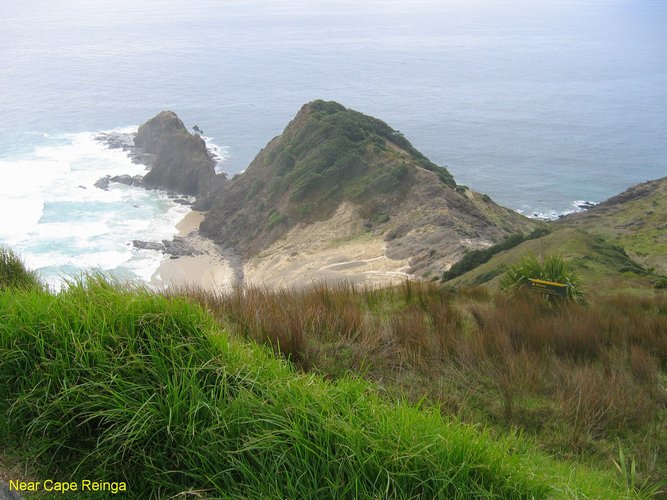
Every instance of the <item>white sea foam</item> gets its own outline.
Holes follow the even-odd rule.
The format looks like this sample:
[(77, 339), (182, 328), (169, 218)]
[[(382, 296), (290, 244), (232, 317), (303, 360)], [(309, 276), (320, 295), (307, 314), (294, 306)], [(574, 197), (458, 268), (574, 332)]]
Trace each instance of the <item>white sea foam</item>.
[(202, 136), (206, 143), (207, 148), (216, 163), (215, 168), (216, 175), (217, 174), (225, 173), (223, 169), (222, 164), (229, 156), (229, 148), (226, 146), (220, 146), (214, 143), (212, 137)]
[(527, 215), (529, 217), (544, 220), (555, 220), (570, 214), (584, 211), (586, 205), (594, 206), (598, 203), (584, 200), (575, 200), (571, 202), (571, 208), (564, 210), (550, 210), (546, 211), (534, 210), (530, 210), (526, 208), (520, 209), (516, 209), (515, 211), (523, 215)]
[[(145, 174), (145, 167), (132, 162), (122, 149), (111, 149), (96, 139), (96, 132), (63, 135), (42, 135), (43, 142), (29, 154), (0, 161), (0, 209), (3, 216), (0, 220), (0, 244), (8, 245), (21, 254), (29, 267), (38, 271), (53, 288), (61, 287), (63, 277), (80, 274), (81, 270), (95, 269), (116, 274), (125, 278), (148, 281), (164, 257), (158, 252), (137, 250), (132, 245), (132, 239), (156, 241), (170, 238), (177, 232), (175, 226), (189, 211), (188, 207), (174, 203), (164, 193), (113, 183), (107, 191), (94, 187), (94, 183), (104, 175)], [(112, 132), (130, 133), (137, 128), (123, 127)]]

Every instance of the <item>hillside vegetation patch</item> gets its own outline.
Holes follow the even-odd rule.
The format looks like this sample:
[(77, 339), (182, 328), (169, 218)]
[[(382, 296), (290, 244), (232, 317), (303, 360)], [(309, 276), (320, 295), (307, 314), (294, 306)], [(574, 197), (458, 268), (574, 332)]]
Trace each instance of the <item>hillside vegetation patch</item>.
[(2, 438), (29, 448), (48, 477), (76, 478), (89, 477), (125, 482), (135, 498), (163, 498), (183, 493), (213, 497), (297, 498), (386, 497), (413, 498), (417, 496), (457, 498), (485, 497), (542, 498), (550, 489), (545, 479), (539, 479), (525, 452), (509, 452), (514, 440), (493, 440), (489, 434), (442, 418), (436, 411), (382, 401), (366, 382), (347, 378), (331, 384), (314, 375), (300, 375), (260, 347), (234, 340), (218, 329), (204, 310), (191, 302), (112, 284), (92, 276), (55, 295), (38, 290), (0, 291), (0, 413)]

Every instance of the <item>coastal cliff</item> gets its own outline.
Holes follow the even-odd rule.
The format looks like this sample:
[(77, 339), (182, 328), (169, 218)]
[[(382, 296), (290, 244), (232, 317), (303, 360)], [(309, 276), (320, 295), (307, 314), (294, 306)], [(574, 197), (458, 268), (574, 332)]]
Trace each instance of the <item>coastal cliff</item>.
[(140, 126), (134, 140), (135, 146), (142, 149), (144, 153), (155, 155), (151, 170), (144, 177), (143, 182), (145, 188), (161, 188), (187, 195), (201, 196), (209, 192), (214, 186), (219, 184), (214, 168), (214, 162), (207, 149), (205, 141), (197, 135), (190, 134), (176, 114), (170, 111), (162, 111), (153, 118)]

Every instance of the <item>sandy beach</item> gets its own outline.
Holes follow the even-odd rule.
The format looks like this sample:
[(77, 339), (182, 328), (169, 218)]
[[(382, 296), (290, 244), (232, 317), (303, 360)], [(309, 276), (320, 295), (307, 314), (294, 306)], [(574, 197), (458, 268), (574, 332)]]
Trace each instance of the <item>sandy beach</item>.
[[(239, 257), (223, 250), (212, 241), (199, 235), (198, 228), (204, 217), (204, 212), (191, 211), (177, 224), (178, 236), (187, 238), (188, 242), (200, 255), (175, 258), (167, 255), (151, 278), (151, 284), (157, 288), (196, 286), (209, 290), (226, 291), (238, 284), (253, 286), (302, 287), (317, 282), (334, 283), (344, 281), (365, 286), (384, 286), (400, 282), (408, 277), (409, 264), (407, 260), (393, 260), (386, 256), (386, 245), (383, 238), (361, 234), (351, 206), (345, 205), (340, 208), (331, 220), (293, 228), (285, 238), (280, 239), (248, 262), (242, 263)], [(332, 245), (332, 236), (336, 244)]]
[(232, 288), (238, 279), (238, 267), (234, 263), (235, 259), (231, 256), (226, 256), (214, 242), (199, 235), (198, 228), (204, 217), (204, 212), (191, 211), (175, 226), (178, 230), (178, 236), (186, 237), (195, 249), (202, 253), (201, 255), (173, 258), (167, 255), (151, 278), (151, 285), (160, 288), (190, 286), (197, 286), (209, 290), (215, 290), (220, 291)]

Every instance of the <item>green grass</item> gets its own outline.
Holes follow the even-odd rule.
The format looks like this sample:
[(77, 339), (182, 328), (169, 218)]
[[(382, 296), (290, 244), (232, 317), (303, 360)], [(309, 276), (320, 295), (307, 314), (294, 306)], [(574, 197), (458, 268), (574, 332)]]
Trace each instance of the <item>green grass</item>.
[(461, 260), (455, 263), (450, 269), (443, 273), (442, 278), (443, 282), (456, 278), (469, 271), (474, 269), (487, 262), (495, 255), (503, 251), (509, 250), (524, 242), (541, 237), (550, 233), (552, 231), (545, 227), (538, 227), (526, 236), (521, 233), (515, 233), (506, 238), (503, 242), (481, 250), (472, 250), (466, 253)]
[(627, 198), (623, 201), (608, 205), (602, 209), (596, 209), (564, 219), (557, 225), (583, 228), (613, 244), (623, 247), (631, 258), (647, 268), (654, 268), (658, 274), (667, 275), (667, 263), (664, 257), (667, 253), (667, 233), (665, 229), (667, 222), (667, 177), (635, 186), (615, 198)]
[(554, 309), (539, 296), (496, 296), (483, 287), (444, 289), (428, 283), (407, 281), (400, 286), (384, 289), (361, 290), (347, 285), (276, 291), (253, 288), (216, 294), (193, 290), (181, 291), (209, 309), (223, 326), (235, 335), (269, 345), (300, 368), (335, 380), (354, 372), (377, 385), (387, 397), (418, 401), (425, 400), (440, 407), (441, 412), (473, 424), (482, 424), (503, 435), (517, 428), (539, 448), (578, 465), (585, 464), (615, 473), (619, 439), (629, 456), (636, 457), (638, 482), (658, 483), (666, 477), (664, 383), (667, 354), (667, 297), (659, 294), (652, 298), (629, 295), (601, 296), (592, 293), (586, 306), (565, 303)]
[(27, 270), (19, 256), (11, 250), (0, 246), (0, 289), (20, 289), (41, 287), (39, 280), (34, 272)]
[(610, 243), (601, 237), (584, 230), (565, 227), (552, 226), (554, 230), (550, 234), (534, 239), (527, 240), (513, 247), (496, 252), (486, 261), (470, 269), (466, 269), (464, 273), (446, 282), (455, 286), (488, 283), (493, 288), (497, 288), (501, 276), (507, 268), (517, 264), (524, 258), (533, 255), (541, 258), (556, 254), (561, 255), (568, 261), (570, 269), (578, 274), (588, 291), (616, 293), (621, 289), (636, 294), (653, 294), (652, 279), (648, 272), (628, 255), (623, 248)]
[(442, 416), (437, 410), (381, 399), (372, 385), (352, 376), (331, 383), (314, 374), (300, 374), (265, 348), (229, 337), (203, 308), (182, 297), (169, 297), (109, 282), (97, 275), (75, 282), (56, 295), (37, 288), (0, 290), (0, 437), (20, 451), (32, 454), (37, 474), (62, 480), (89, 478), (127, 482), (132, 498), (163, 498), (178, 494), (222, 498), (471, 498), (621, 497), (626, 492), (610, 475), (546, 458), (517, 436), (493, 437), (489, 432)]

